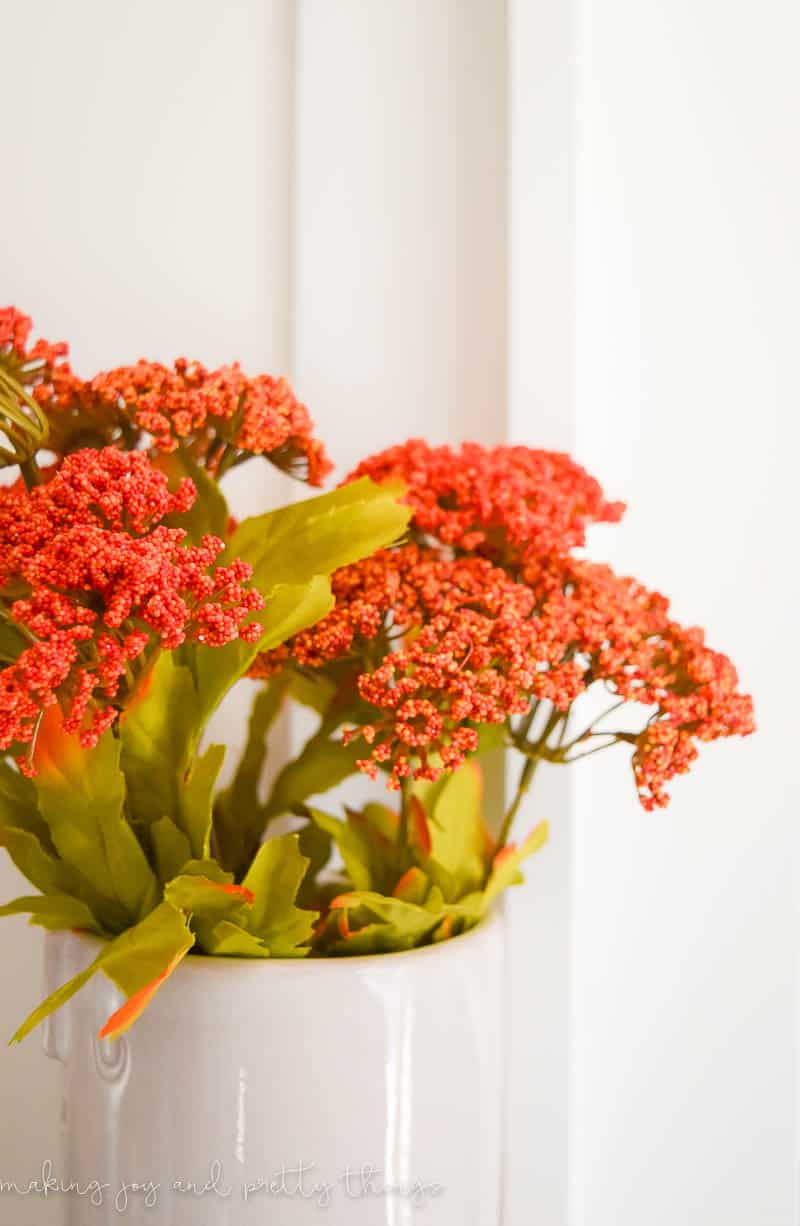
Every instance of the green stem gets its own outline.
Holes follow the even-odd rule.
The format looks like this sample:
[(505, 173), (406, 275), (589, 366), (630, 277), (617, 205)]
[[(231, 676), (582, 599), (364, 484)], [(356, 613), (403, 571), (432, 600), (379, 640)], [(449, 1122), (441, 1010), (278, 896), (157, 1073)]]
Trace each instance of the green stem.
[(531, 784), (537, 765), (541, 759), (537, 757), (528, 757), (523, 766), (514, 798), (504, 817), (497, 841), (497, 851), (501, 850), (506, 844), (515, 818), (522, 802)]
[(231, 444), (225, 444), (219, 459), (216, 464), (215, 470), (213, 474), (214, 478), (218, 481), (237, 463), (239, 458), (237, 448)]
[(42, 475), (34, 456), (28, 459), (20, 462), (19, 467), (26, 487), (29, 491), (42, 484)]
[(408, 846), (408, 829), (410, 798), (410, 782), (406, 777), (400, 780), (400, 819), (398, 829), (398, 844), (402, 849)]
[[(568, 765), (606, 749), (611, 748), (614, 744), (624, 743), (635, 744), (638, 739), (635, 734), (618, 732), (596, 733), (590, 735), (611, 738), (605, 743), (575, 754), (571, 757), (563, 757), (563, 762)], [(564, 753), (574, 747), (570, 745), (565, 748)]]

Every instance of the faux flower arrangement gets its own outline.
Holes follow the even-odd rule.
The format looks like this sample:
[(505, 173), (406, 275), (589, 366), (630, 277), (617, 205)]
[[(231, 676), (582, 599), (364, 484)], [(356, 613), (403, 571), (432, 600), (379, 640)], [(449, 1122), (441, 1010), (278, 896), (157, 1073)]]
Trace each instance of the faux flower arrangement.
[[(520, 447), (433, 447), (417, 439), (367, 459), (335, 491), (234, 524), (218, 482), (232, 467), (261, 458), (318, 486), (331, 467), (305, 410), (284, 380), (179, 360), (171, 367), (143, 361), (84, 380), (72, 372), (64, 345), (31, 340), (31, 320), (10, 307), (0, 312), (0, 460), (21, 474), (0, 492), (0, 840), (38, 893), (2, 907), (48, 929), (75, 929), (106, 938), (95, 961), (41, 1005), (16, 1033), (19, 1040), (101, 969), (127, 998), (100, 1033), (113, 1037), (132, 1024), (187, 952), (259, 958), (383, 953), (447, 939), (477, 924), (547, 835), (543, 823), (518, 844), (509, 840), (514, 818), (539, 762), (567, 764), (614, 744), (629, 746), (637, 791), (646, 810), (667, 803), (667, 781), (690, 768), (700, 742), (753, 731), (753, 711), (729, 659), (705, 646), (702, 630), (677, 625), (663, 596), (578, 555), (588, 524), (618, 521), (624, 507), (606, 500), (598, 483), (567, 456)], [(248, 741), (227, 787), (216, 785), (226, 748), (203, 743), (210, 714), (236, 683), (254, 690)], [(500, 745), (515, 749), (523, 758), (518, 788), (496, 833), (483, 812), (479, 755)], [(298, 756), (278, 772), (268, 796), (260, 788), (271, 728), (289, 702), (313, 711), (316, 728)], [(383, 781), (390, 792), (336, 816), (315, 801), (358, 770)], [(582, 724), (575, 707), (588, 691), (606, 700)]]

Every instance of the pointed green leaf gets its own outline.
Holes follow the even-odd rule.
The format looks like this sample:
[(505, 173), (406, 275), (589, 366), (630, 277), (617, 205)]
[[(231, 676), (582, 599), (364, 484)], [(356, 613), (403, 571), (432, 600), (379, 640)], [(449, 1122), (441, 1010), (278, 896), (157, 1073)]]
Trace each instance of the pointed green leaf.
[(321, 716), (325, 715), (336, 692), (336, 684), (324, 673), (317, 671), (312, 674), (292, 673), (288, 677), (291, 698), (301, 705), (309, 708)]
[(6, 826), (0, 826), (0, 845), (6, 848), (12, 860), (20, 872), (39, 890), (45, 894), (79, 894), (78, 874), (68, 865), (47, 853), (43, 848), (37, 836), (26, 830), (19, 830)]
[(29, 642), (19, 628), (7, 618), (4, 610), (4, 615), (0, 621), (0, 667), (4, 667), (11, 662), (16, 661), (20, 654), (29, 646)]
[(0, 827), (6, 825), (36, 834), (49, 851), (49, 832), (38, 811), (36, 790), (32, 780), (22, 775), (18, 769), (6, 761), (0, 761)]
[(393, 891), (393, 897), (420, 906), (424, 904), (429, 894), (430, 882), (428, 876), (418, 866), (412, 866), (399, 880)]
[(160, 893), (157, 879), (132, 828), (120, 813), (105, 812), (99, 815), (99, 831), (103, 846), (108, 877), (113, 893), (129, 914), (139, 920), (154, 908)]
[(434, 881), (439, 885), (448, 901), (453, 901), (472, 891), (482, 888), (485, 874), (484, 856), (487, 836), (482, 814), (483, 789), (480, 768), (473, 762), (467, 762), (458, 770), (441, 778), (442, 785), (433, 795), (433, 805), (428, 811), (428, 829), (430, 837), (430, 851), (422, 863)]
[(326, 575), (394, 543), (404, 534), (410, 518), (410, 508), (397, 501), (402, 492), (401, 486), (377, 485), (368, 478), (363, 478), (325, 494), (243, 521), (232, 535), (227, 551), (230, 557), (241, 557), (253, 565), (256, 586), (263, 591), (265, 585), (302, 583), (317, 575)]
[(177, 955), (187, 952), (194, 943), (185, 915), (165, 900), (137, 925), (115, 939), (100, 956), (98, 960), (103, 971), (126, 996), (131, 996), (158, 978)]
[(22, 914), (30, 914), (30, 922), (50, 930), (83, 930), (95, 932), (100, 931), (98, 924), (86, 904), (75, 898), (65, 894), (53, 894), (46, 896), (22, 897), (0, 908), (0, 917)]
[(214, 924), (206, 924), (198, 925), (198, 943), (208, 955), (259, 958), (270, 958), (270, 951), (259, 938), (240, 926), (228, 920), (222, 920)]
[(201, 876), (219, 884), (234, 884), (234, 875), (224, 870), (215, 859), (193, 859), (184, 863), (181, 876)]
[(315, 912), (300, 909), (294, 904), (310, 862), (300, 853), (298, 835), (287, 834), (269, 840), (262, 845), (242, 884), (253, 892), (255, 900), (247, 921), (248, 928), (264, 942), (273, 957), (304, 957), (308, 950), (298, 948), (310, 939), (317, 916)]
[(267, 756), (267, 741), (268, 735), (283, 706), (289, 681), (287, 676), (269, 682), (258, 690), (253, 701), (248, 726), (248, 738), (245, 748), (230, 786), (219, 799), (221, 808), (235, 819), (246, 821), (251, 813), (259, 808), (259, 788)]
[(324, 832), (332, 839), (340, 854), (349, 878), (355, 890), (369, 890), (373, 888), (372, 874), (370, 864), (371, 854), (369, 844), (358, 829), (314, 807), (305, 806), (303, 811), (318, 829)]
[(329, 735), (324, 727), (310, 738), (299, 755), (285, 766), (276, 779), (264, 810), (265, 820), (293, 812), (309, 798), (325, 793), (355, 773), (357, 760), (363, 756), (363, 747), (354, 742), (347, 746)]
[[(334, 900), (332, 906), (335, 911), (341, 909), (347, 911), (363, 909), (380, 922), (380, 928), (373, 929), (370, 937), (371, 952), (389, 952), (412, 948), (424, 941), (440, 923), (442, 916), (425, 908), (403, 900), (368, 891), (353, 891)], [(358, 928), (333, 945), (332, 953), (354, 953), (359, 946), (353, 944)]]
[(387, 806), (376, 802), (369, 802), (361, 811), (346, 807), (347, 825), (357, 838), (364, 849), (363, 855), (370, 871), (370, 889), (379, 893), (391, 894), (398, 878), (408, 866), (408, 850), (398, 841), (399, 825), (399, 815)]
[(230, 787), (218, 797), (214, 809), (214, 829), (219, 857), (223, 863), (241, 871), (246, 867), (247, 862), (260, 841), (265, 822), (259, 796), (259, 786), (267, 755), (267, 736), (281, 709), (288, 684), (288, 675), (276, 679), (259, 689), (251, 709), (247, 744)]
[(203, 756), (195, 760), (185, 785), (180, 794), (180, 804), (182, 815), (182, 826), (189, 839), (194, 857), (204, 858), (209, 856), (211, 834), (214, 787), (226, 753), (225, 745), (210, 745)]
[(506, 888), (519, 880), (519, 871), (521, 863), (529, 856), (540, 850), (545, 844), (550, 833), (547, 821), (542, 821), (532, 831), (521, 845), (509, 844), (495, 856), (491, 873), (484, 894), (483, 910), (487, 912), (494, 901)]
[(155, 822), (165, 815), (177, 816), (180, 808), (180, 792), (201, 732), (197, 711), (197, 696), (192, 675), (189, 669), (176, 662), (175, 653), (161, 652), (141, 693), (120, 722), (121, 760), (127, 783), (129, 804), (133, 818), (138, 822)]
[(106, 906), (100, 917), (107, 928), (118, 929), (139, 918), (154, 904), (158, 884), (141, 847), (123, 815), (125, 780), (120, 767), (120, 744), (111, 731), (106, 732), (93, 749), (83, 750), (77, 740), (50, 726), (47, 737), (41, 736), (37, 752), (38, 773), (35, 782), (39, 808), (59, 857), (82, 875)]
[(9, 1044), (21, 1042), (34, 1028), (68, 1002), (93, 976), (99, 969), (95, 961), (87, 968), (60, 987), (49, 996), (33, 1011), (12, 1037)]
[(209, 648), (192, 643), (184, 645), (181, 651), (195, 678), (197, 689), (197, 715), (202, 727), (235, 682), (245, 675), (259, 652), (270, 650), (325, 616), (334, 605), (327, 576), (318, 575), (301, 584), (269, 585), (267, 592), (255, 584), (266, 598), (266, 607), (251, 619), (262, 626), (263, 632), (258, 642), (253, 645), (240, 639), (221, 647)]
[(250, 905), (251, 895), (242, 887), (231, 884), (221, 884), (209, 878), (190, 874), (183, 874), (166, 885), (164, 892), (165, 900), (184, 913), (215, 920), (223, 918), (240, 917)]
[(223, 540), (227, 537), (230, 514), (227, 503), (220, 487), (207, 470), (194, 463), (182, 447), (172, 452), (159, 452), (153, 459), (153, 464), (166, 475), (171, 490), (175, 491), (181, 479), (189, 477), (197, 490), (197, 497), (188, 512), (178, 513), (165, 517), (167, 526), (179, 528), (185, 531), (189, 542), (196, 544), (207, 534), (219, 537)]
[(373, 838), (383, 846), (394, 843), (397, 839), (399, 824), (399, 814), (388, 806), (378, 802), (369, 802), (359, 811), (348, 810), (348, 814), (357, 822), (360, 818), (365, 823), (372, 833)]
[(254, 618), (265, 630), (258, 645), (238, 641), (210, 651), (188, 644), (184, 656), (195, 675), (202, 714), (206, 719), (235, 681), (246, 672), (258, 652), (269, 650), (320, 619), (333, 607), (328, 577), (337, 569), (394, 542), (405, 530), (411, 510), (397, 502), (398, 488), (379, 487), (366, 478), (329, 493), (242, 521), (232, 535), (222, 559), (223, 563), (239, 557), (253, 566), (253, 585), (266, 599), (266, 608)]
[(298, 844), (300, 852), (310, 863), (297, 896), (297, 904), (304, 909), (317, 910), (319, 904), (320, 886), (316, 877), (328, 864), (331, 858), (333, 844), (330, 834), (323, 830), (312, 821), (308, 821), (298, 832)]
[(188, 838), (170, 818), (164, 817), (151, 824), (149, 832), (154, 851), (159, 880), (165, 883), (180, 874), (192, 853)]
[(51, 994), (29, 1017), (12, 1038), (12, 1042), (19, 1042), (44, 1019), (58, 1009), (80, 990), (101, 969), (129, 1000), (134, 999), (129, 1014), (118, 1021), (122, 1029), (138, 1016), (165, 978), (195, 942), (184, 914), (165, 901), (139, 923), (104, 946), (98, 956), (85, 970)]

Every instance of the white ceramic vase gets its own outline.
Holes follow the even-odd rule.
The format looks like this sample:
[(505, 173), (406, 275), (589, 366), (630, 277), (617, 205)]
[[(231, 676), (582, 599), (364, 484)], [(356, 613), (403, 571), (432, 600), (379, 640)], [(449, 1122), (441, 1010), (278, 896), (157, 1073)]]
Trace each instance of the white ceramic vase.
[[(94, 1037), (121, 997), (101, 974), (48, 1023), (45, 1051), (64, 1065), (63, 1153), (52, 1175), (63, 1201), (66, 1226), (109, 1226), (123, 1222), (170, 1226), (398, 1226), (420, 1221), (435, 1226), (497, 1226), (501, 1218), (505, 1028), (505, 937), (500, 911), (471, 933), (434, 946), (400, 954), (334, 959), (267, 961), (198, 957), (186, 958), (127, 1036), (111, 1042)], [(47, 937), (47, 990), (51, 990), (88, 964), (97, 943), (86, 937), (58, 932)]]

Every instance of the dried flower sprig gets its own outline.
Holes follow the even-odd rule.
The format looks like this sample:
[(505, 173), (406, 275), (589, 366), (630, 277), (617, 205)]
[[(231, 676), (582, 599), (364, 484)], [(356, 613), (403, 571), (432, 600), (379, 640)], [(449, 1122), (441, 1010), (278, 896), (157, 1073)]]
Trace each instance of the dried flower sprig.
[[(479, 748), (481, 725), (503, 725), (506, 742), (525, 756), (519, 789), (502, 828), (503, 843), (538, 761), (567, 762), (613, 744), (630, 745), (637, 790), (645, 809), (666, 805), (668, 780), (689, 769), (700, 743), (754, 730), (752, 699), (739, 691), (737, 674), (729, 659), (705, 646), (702, 633), (673, 621), (666, 598), (603, 566), (573, 557), (571, 549), (583, 543), (587, 521), (619, 519), (621, 504), (607, 502), (598, 483), (565, 456), (516, 447), (487, 449), (467, 443), (458, 451), (414, 440), (363, 462), (355, 471), (381, 479), (404, 477), (413, 514), (412, 533), (418, 543), (386, 551), (335, 575), (336, 609), (320, 623), (256, 663), (255, 673), (267, 676), (282, 668), (328, 670), (338, 686), (340, 710), (348, 711), (341, 687), (351, 685), (358, 714), (343, 739), (361, 736), (371, 749), (357, 764), (372, 777), (383, 768), (393, 789), (408, 779), (431, 780), (459, 766)], [(573, 737), (573, 704), (591, 688), (606, 690), (615, 704), (629, 704), (639, 730), (590, 728)]]
[(249, 378), (237, 364), (208, 371), (201, 363), (178, 359), (172, 367), (142, 360), (133, 365), (102, 372), (89, 381), (78, 380), (67, 368), (54, 369), (50, 383), (41, 383), (34, 393), (49, 415), (53, 448), (62, 455), (90, 436), (132, 448), (145, 446), (157, 452), (171, 452), (181, 447), (193, 461), (218, 477), (252, 456), (266, 456), (275, 466), (318, 486), (331, 467), (321, 443), (314, 437), (311, 419), (305, 406), (297, 400), (285, 379), (264, 374)]
[(379, 482), (399, 478), (407, 487), (406, 499), (413, 509), (412, 531), (421, 540), (427, 538), (460, 552), (481, 554), (513, 571), (530, 558), (565, 552), (585, 542), (585, 528), (593, 522), (617, 522), (625, 509), (623, 503), (606, 501), (599, 483), (566, 454), (517, 446), (485, 447), (475, 443), (464, 443), (457, 450), (448, 446), (433, 447), (420, 439), (413, 439), (362, 461), (348, 479), (366, 475)]
[(124, 699), (128, 699), (142, 660), (151, 646), (172, 650), (189, 638), (216, 647), (238, 637), (257, 638), (262, 629), (249, 618), (264, 605), (261, 595), (247, 586), (253, 570), (238, 559), (223, 567), (216, 564), (224, 542), (208, 534), (199, 545), (186, 546), (184, 530), (163, 525), (165, 516), (190, 509), (196, 490), (187, 479), (171, 494), (165, 476), (153, 468), (145, 455), (110, 449), (76, 452), (65, 459), (48, 482), (29, 491), (19, 484), (0, 492), (0, 618), (10, 642), (22, 641), (22, 651), (12, 650), (0, 674), (0, 751), (31, 742), (44, 709), (58, 702), (63, 706), (65, 731), (79, 733), (82, 745), (90, 748), (116, 719)]
[(295, 396), (286, 379), (265, 374), (250, 377), (235, 363), (210, 370), (198, 362), (179, 357), (172, 366), (146, 360), (104, 371), (87, 380), (78, 377), (66, 359), (69, 350), (64, 342), (31, 341), (32, 320), (13, 308), (0, 309), (0, 369), (28, 390), (25, 403), (41, 412), (49, 429), (49, 448), (59, 457), (87, 447), (117, 446), (125, 450), (144, 449), (157, 453), (182, 449), (192, 461), (218, 477), (253, 456), (264, 456), (280, 469), (318, 487), (332, 467), (321, 442), (315, 437), (309, 411)]

